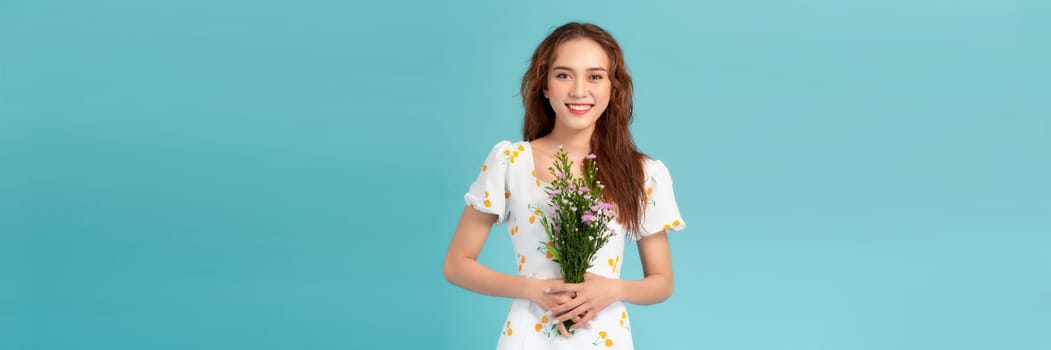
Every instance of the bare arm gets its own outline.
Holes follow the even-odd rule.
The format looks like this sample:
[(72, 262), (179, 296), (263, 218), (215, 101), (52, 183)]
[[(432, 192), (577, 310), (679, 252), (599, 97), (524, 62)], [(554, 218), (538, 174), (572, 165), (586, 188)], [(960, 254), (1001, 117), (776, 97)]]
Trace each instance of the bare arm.
[(634, 304), (647, 305), (662, 302), (671, 296), (674, 286), (669, 240), (665, 231), (645, 237), (638, 241), (639, 256), (643, 266), (644, 278), (640, 280), (621, 280), (620, 295), (618, 299)]
[(544, 294), (545, 288), (556, 288), (565, 284), (558, 280), (541, 280), (507, 274), (495, 271), (478, 262), (477, 258), (486, 240), (496, 216), (480, 212), (466, 205), (447, 252), (443, 266), (443, 273), (449, 282), (468, 290), (485, 295), (529, 299), (547, 310), (570, 298), (565, 293), (555, 294)]
[(492, 225), (497, 216), (479, 212), (467, 205), (464, 209), (445, 258), (443, 272), (448, 281), (458, 286), (477, 293), (488, 295), (515, 298), (525, 298), (526, 279), (495, 271), (477, 262), (477, 258), (486, 241)]
[(616, 301), (623, 301), (635, 304), (645, 305), (658, 303), (667, 299), (672, 293), (673, 281), (669, 242), (665, 231), (660, 232), (643, 238), (638, 242), (640, 258), (643, 264), (644, 278), (640, 280), (630, 280), (612, 279), (589, 273), (585, 277), (585, 282), (578, 284), (568, 284), (560, 288), (553, 288), (552, 291), (577, 293), (577, 297), (552, 309), (557, 321), (572, 320), (576, 323), (571, 328), (583, 327), (601, 310)]

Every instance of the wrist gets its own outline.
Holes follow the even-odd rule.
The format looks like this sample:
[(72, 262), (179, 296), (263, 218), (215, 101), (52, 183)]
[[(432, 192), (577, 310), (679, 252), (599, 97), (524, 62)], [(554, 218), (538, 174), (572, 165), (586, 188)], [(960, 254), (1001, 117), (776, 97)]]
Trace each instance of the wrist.
[(519, 288), (519, 293), (518, 297), (524, 299), (535, 301), (536, 299), (536, 292), (538, 288), (536, 284), (537, 280), (530, 278), (521, 276), (517, 276)]
[(626, 281), (622, 279), (612, 279), (614, 288), (612, 288), (614, 292), (614, 301), (625, 301), (627, 298), (627, 291), (628, 289)]

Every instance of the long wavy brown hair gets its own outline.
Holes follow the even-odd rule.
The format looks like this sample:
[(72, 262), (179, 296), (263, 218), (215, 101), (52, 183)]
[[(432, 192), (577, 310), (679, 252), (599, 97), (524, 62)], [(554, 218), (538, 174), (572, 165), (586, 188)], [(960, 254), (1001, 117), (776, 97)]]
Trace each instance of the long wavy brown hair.
[(525, 109), (523, 128), (523, 140), (531, 141), (549, 134), (555, 125), (555, 113), (548, 100), (543, 94), (557, 47), (571, 39), (586, 38), (594, 41), (602, 47), (608, 56), (610, 64), (611, 97), (607, 108), (597, 121), (590, 143), (591, 151), (597, 155), (598, 179), (605, 187), (602, 195), (617, 207), (617, 221), (634, 234), (641, 232), (642, 215), (645, 207), (645, 197), (643, 160), (645, 156), (636, 146), (629, 129), (633, 116), (633, 86), (620, 46), (608, 32), (595, 24), (571, 22), (558, 27), (541, 42), (532, 56), (530, 66), (523, 77), (520, 89)]

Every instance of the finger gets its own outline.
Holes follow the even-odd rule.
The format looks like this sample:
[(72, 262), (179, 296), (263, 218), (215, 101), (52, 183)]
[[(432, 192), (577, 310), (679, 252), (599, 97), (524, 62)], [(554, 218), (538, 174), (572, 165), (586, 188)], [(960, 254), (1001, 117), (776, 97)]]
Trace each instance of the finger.
[(590, 328), (590, 324), (592, 319), (594, 318), (597, 313), (594, 309), (589, 309), (582, 314), (578, 316), (578, 317), (574, 322), (574, 326), (570, 327), (573, 329), (582, 328)]
[(567, 301), (549, 310), (551, 313), (557, 317), (563, 317), (560, 315), (566, 314), (570, 311), (576, 309), (586, 302), (580, 298), (575, 298)]
[(538, 303), (543, 309), (548, 310), (554, 307), (573, 299), (572, 294), (568, 293), (556, 293), (552, 294), (544, 294), (539, 298)]
[(574, 323), (570, 328), (570, 330), (581, 328), (587, 323), (583, 320), (591, 318), (588, 316), (591, 312), (590, 310), (586, 310), (583, 314), (576, 315), (572, 320)]
[(545, 306), (544, 307), (545, 311), (567, 302), (573, 299), (574, 298), (570, 295), (566, 294), (562, 294), (560, 295), (554, 296), (548, 299), (554, 301), (554, 305), (549, 305), (551, 306), (550, 308)]
[(572, 296), (567, 293), (560, 293), (548, 295), (544, 298), (538, 301), (537, 304), (548, 316), (554, 316), (553, 310), (564, 303), (569, 302), (573, 300)]
[(538, 305), (545, 311), (548, 316), (554, 316), (559, 314), (555, 312), (559, 307), (567, 302), (573, 300), (569, 298), (564, 296), (563, 297), (553, 298), (545, 298), (543, 301), (545, 305)]
[(594, 320), (595, 316), (598, 312), (595, 312), (589, 309), (587, 313), (586, 311), (581, 318), (580, 316), (580, 320), (574, 321), (576, 324), (569, 328), (575, 329), (580, 328), (591, 328), (591, 321)]
[(547, 305), (542, 305), (543, 309), (548, 311), (554, 313), (558, 307), (573, 302), (574, 298), (567, 294), (561, 293), (563, 294), (551, 295), (543, 299)]
[(546, 295), (550, 297), (565, 297), (570, 298), (574, 297), (575, 292), (545, 292)]
[(588, 281), (596, 277), (598, 275), (594, 275), (596, 274), (590, 272), (586, 272), (586, 273), (583, 280)]
[(567, 330), (562, 322), (558, 322), (558, 326), (559, 330), (562, 335), (567, 337), (571, 335), (571, 333)]
[(553, 312), (556, 319), (562, 321), (572, 319), (576, 319), (580, 317), (579, 314), (582, 314), (586, 312), (590, 309), (589, 305), (585, 303), (581, 303), (581, 304), (567, 311), (559, 313), (557, 312)]

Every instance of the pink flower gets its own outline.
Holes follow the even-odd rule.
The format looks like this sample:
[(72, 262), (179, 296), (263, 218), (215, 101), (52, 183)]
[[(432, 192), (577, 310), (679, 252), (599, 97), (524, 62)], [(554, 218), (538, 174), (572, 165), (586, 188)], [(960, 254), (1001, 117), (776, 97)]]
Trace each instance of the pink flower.
[(598, 157), (593, 153), (586, 155), (586, 159), (594, 159)]

